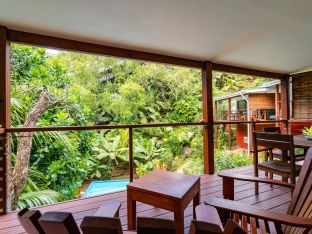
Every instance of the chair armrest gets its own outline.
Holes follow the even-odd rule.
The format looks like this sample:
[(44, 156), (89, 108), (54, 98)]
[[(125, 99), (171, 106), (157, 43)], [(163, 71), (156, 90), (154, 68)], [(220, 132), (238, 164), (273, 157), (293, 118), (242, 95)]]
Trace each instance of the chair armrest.
[(274, 180), (268, 178), (264, 178), (251, 176), (236, 174), (231, 174), (224, 172), (220, 172), (219, 171), (218, 176), (225, 178), (229, 178), (237, 180), (255, 182), (257, 182), (270, 184), (282, 186), (292, 188), (296, 187), (295, 186), (294, 184), (290, 184), (286, 182)]
[(107, 201), (103, 203), (93, 215), (93, 216), (102, 217), (119, 217), (119, 210), (121, 206), (121, 202), (117, 200), (112, 200), (114, 201)]
[(285, 214), (275, 212), (259, 208), (254, 206), (239, 202), (224, 199), (216, 198), (210, 198), (205, 201), (205, 204), (216, 207), (218, 210), (228, 211), (243, 215), (255, 217), (281, 224), (290, 225), (290, 226), (307, 228), (312, 229), (312, 218), (304, 218), (296, 216)]

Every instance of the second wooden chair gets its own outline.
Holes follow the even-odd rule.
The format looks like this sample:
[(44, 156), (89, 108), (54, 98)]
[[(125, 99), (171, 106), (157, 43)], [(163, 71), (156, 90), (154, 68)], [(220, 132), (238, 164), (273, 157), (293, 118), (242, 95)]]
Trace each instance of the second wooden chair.
[[(295, 163), (293, 136), (284, 134), (273, 133), (257, 132), (253, 132), (254, 141), (254, 173), (257, 178), (259, 174), (258, 170), (263, 170), (263, 171), (282, 176), (285, 182), (289, 177), (291, 183), (295, 185), (295, 178), (299, 175), (301, 167)], [(259, 154), (258, 149), (261, 147), (265, 147), (271, 149), (276, 148), (288, 152), (283, 160), (273, 160), (269, 161), (259, 162)], [(256, 183), (256, 194), (258, 194), (258, 183)], [(272, 158), (272, 150), (270, 150), (270, 155)], [(287, 157), (288, 157), (289, 155), (289, 163)]]

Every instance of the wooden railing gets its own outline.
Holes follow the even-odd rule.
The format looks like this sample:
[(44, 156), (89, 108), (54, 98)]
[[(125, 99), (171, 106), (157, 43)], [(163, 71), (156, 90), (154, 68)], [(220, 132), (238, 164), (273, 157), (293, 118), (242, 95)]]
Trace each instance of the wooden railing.
[(129, 178), (132, 182), (134, 178), (134, 168), (133, 145), (133, 129), (142, 128), (168, 127), (194, 126), (204, 126), (208, 124), (205, 122), (192, 122), (190, 123), (170, 123), (148, 124), (143, 124), (121, 125), (105, 125), (83, 126), (64, 126), (42, 127), (25, 127), (7, 128), (6, 131), (7, 133), (30, 132), (37, 132), (60, 131), (77, 131), (81, 130), (85, 131), (92, 130), (97, 130), (118, 129), (128, 129), (129, 133), (128, 142), (129, 156), (128, 154), (129, 164)]
[(235, 121), (243, 121), (247, 120), (247, 110), (241, 110), (229, 111), (231, 112), (224, 110), (218, 110), (216, 114), (216, 118), (217, 122), (219, 120), (224, 121), (222, 120)]
[[(37, 132), (60, 131), (77, 131), (81, 130), (85, 131), (90, 130), (96, 130), (117, 129), (128, 129), (129, 133), (128, 142), (129, 156), (128, 154), (129, 162), (129, 178), (132, 182), (134, 178), (134, 168), (133, 145), (133, 129), (145, 128), (166, 127), (170, 127), (193, 126), (205, 126), (209, 123), (202, 121), (199, 122), (170, 123), (146, 124), (119, 125), (105, 125), (83, 126), (66, 126), (32, 127), (21, 127), (7, 128), (5, 132), (8, 133), (31, 132)], [(288, 120), (268, 120), (266, 121), (215, 121), (214, 125), (240, 124), (252, 124), (254, 130), (256, 124), (261, 123), (284, 123), (288, 126)]]

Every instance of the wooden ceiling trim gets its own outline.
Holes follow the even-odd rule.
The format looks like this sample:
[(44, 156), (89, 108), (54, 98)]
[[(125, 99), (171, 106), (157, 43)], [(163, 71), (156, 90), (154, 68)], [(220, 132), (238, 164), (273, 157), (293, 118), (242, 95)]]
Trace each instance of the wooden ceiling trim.
[(124, 58), (147, 61), (152, 62), (169, 64), (188, 67), (198, 68), (202, 68), (202, 62), (200, 61), (193, 60), (182, 58), (152, 53), (139, 51), (120, 48), (90, 43), (48, 36), (19, 31), (12, 30), (8, 30), (8, 39), (12, 42), (41, 46), (49, 48), (89, 53), (94, 54), (101, 55), (105, 55)]

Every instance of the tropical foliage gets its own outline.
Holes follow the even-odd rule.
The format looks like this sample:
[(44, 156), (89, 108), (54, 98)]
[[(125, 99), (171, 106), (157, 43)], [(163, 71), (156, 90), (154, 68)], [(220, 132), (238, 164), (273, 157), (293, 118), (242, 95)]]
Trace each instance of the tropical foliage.
[(312, 126), (308, 127), (305, 127), (302, 131), (304, 135), (308, 136), (312, 136)]
[[(12, 61), (11, 66), (11, 117), (13, 126), (22, 126), (31, 108), (35, 106), (41, 93), (48, 92), (54, 102), (38, 119), (37, 126), (113, 124), (130, 124), (170, 122), (187, 122), (200, 121), (202, 117), (201, 86), (200, 70), (184, 68), (113, 58), (67, 52), (60, 52), (56, 54), (50, 54), (44, 49), (13, 44), (11, 54)], [(43, 205), (79, 196), (79, 188), (83, 183), (93, 179), (108, 179), (115, 175), (118, 168), (128, 168), (128, 129), (115, 130), (35, 133), (33, 137), (29, 163), (27, 182), (19, 199), (19, 207)], [(181, 170), (192, 173), (202, 173), (202, 127), (167, 127), (165, 128), (147, 128), (134, 130), (134, 161), (137, 175), (142, 175), (156, 168), (174, 171)], [(263, 80), (245, 76), (216, 73), (214, 81), (214, 94), (218, 95), (235, 91), (241, 88), (259, 85)], [(216, 156), (216, 166), (220, 169), (244, 165), (251, 162), (241, 151), (221, 153), (226, 142), (220, 139)], [(19, 135), (13, 134), (12, 139), (12, 155), (16, 154)], [(14, 167), (15, 161), (13, 156), (12, 164)]]

